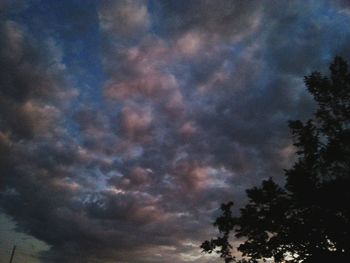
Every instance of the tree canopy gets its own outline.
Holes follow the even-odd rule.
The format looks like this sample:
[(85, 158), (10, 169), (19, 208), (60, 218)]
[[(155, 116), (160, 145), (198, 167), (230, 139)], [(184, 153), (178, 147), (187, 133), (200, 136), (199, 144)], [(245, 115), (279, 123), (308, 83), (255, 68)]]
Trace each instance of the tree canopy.
[[(203, 243), (200, 247), (207, 253), (217, 252), (226, 262), (256, 262), (270, 258), (277, 262), (346, 262), (350, 256), (350, 179), (350, 73), (346, 61), (340, 57), (336, 57), (330, 67), (330, 77), (324, 76), (317, 71), (304, 78), (305, 85), (318, 105), (313, 118), (305, 122), (298, 120), (288, 122), (294, 141), (297, 158), (292, 168), (285, 170), (286, 182), (283, 187), (274, 182), (271, 178), (262, 182), (261, 186), (246, 190), (248, 202), (240, 211), (239, 216), (234, 216), (231, 210), (233, 202), (221, 205), (222, 214), (213, 222), (220, 232), (219, 236)], [(232, 235), (243, 240), (237, 249), (242, 254), (242, 258), (237, 259), (232, 253), (232, 246), (229, 241)]]

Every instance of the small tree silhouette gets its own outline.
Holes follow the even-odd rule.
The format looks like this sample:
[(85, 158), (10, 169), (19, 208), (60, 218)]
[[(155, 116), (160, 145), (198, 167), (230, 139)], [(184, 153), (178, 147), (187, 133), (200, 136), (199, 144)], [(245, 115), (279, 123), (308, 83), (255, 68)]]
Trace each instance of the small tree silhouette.
[[(298, 159), (291, 169), (285, 170), (286, 182), (285, 187), (280, 187), (271, 179), (262, 182), (261, 186), (246, 190), (248, 201), (247, 205), (240, 209), (240, 215), (234, 217), (231, 212), (232, 202), (221, 205), (222, 215), (217, 218), (214, 224), (220, 232), (220, 236), (204, 242), (200, 247), (207, 253), (217, 252), (226, 262), (256, 262), (270, 258), (277, 262), (347, 262), (350, 257), (350, 148), (350, 76), (347, 63), (340, 57), (336, 57), (330, 67), (330, 77), (322, 76), (318, 71), (304, 78), (305, 84), (317, 103), (318, 107), (313, 118), (304, 123), (298, 120), (289, 122), (289, 126), (294, 139)], [(236, 259), (231, 252), (232, 247), (229, 242), (229, 238), (232, 231), (237, 238), (243, 238), (243, 243), (237, 248), (242, 254), (242, 259)]]

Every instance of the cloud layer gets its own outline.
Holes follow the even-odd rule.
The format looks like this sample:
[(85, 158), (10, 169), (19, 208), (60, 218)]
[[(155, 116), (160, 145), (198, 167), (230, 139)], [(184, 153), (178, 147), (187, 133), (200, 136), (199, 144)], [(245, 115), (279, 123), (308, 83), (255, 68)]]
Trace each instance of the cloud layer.
[[(349, 6), (343, 1), (299, 1), (287, 2), (247, 1), (101, 1), (97, 5), (87, 0), (85, 10), (96, 15), (90, 17), (64, 0), (61, 9), (46, 7), (49, 17), (62, 16), (62, 26), (50, 23), (43, 14), (39, 1), (5, 3), (0, 5), (5, 15), (1, 15), (0, 30), (0, 202), (3, 211), (17, 223), (17, 230), (31, 235), (47, 243), (52, 248), (37, 257), (46, 262), (215, 262), (213, 258), (201, 255), (198, 245), (212, 234), (211, 223), (221, 202), (234, 199), (238, 205), (244, 203), (244, 190), (270, 176), (282, 181), (283, 169), (291, 165), (293, 153), (286, 120), (309, 117), (314, 106), (302, 83), (302, 77), (314, 70), (325, 71), (333, 56), (342, 55), (349, 59)], [(39, 19), (44, 33), (40, 35), (33, 31)], [(79, 25), (88, 25), (82, 33)], [(68, 16), (60, 11), (71, 10)], [(84, 33), (85, 42), (78, 42)]]

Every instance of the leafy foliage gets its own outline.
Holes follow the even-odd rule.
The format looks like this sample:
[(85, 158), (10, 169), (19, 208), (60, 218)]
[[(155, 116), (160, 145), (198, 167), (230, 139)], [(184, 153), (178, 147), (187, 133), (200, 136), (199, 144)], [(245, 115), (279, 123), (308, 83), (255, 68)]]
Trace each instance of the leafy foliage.
[[(285, 187), (280, 187), (271, 179), (262, 182), (261, 186), (247, 190), (248, 204), (240, 210), (240, 215), (235, 217), (231, 213), (232, 202), (221, 205), (222, 215), (216, 219), (214, 226), (219, 228), (220, 236), (204, 242), (200, 247), (207, 253), (217, 252), (227, 262), (256, 262), (270, 258), (277, 262), (346, 262), (350, 256), (350, 135), (350, 75), (347, 64), (341, 57), (336, 57), (330, 67), (330, 77), (322, 76), (319, 72), (315, 72), (303, 79), (318, 106), (313, 118), (304, 123), (298, 120), (289, 122), (289, 126), (294, 139), (294, 145), (297, 150), (297, 161), (291, 169), (285, 170), (286, 182)], [(232, 247), (229, 242), (231, 233), (245, 241), (237, 248), (242, 254), (242, 259), (236, 259), (232, 254)]]

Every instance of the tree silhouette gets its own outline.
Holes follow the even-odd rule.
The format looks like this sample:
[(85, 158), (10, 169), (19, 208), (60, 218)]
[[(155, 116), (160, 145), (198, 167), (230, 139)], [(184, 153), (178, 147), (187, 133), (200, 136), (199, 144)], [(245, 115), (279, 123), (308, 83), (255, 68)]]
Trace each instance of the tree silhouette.
[[(286, 182), (282, 188), (271, 179), (262, 182), (261, 186), (246, 190), (248, 201), (247, 205), (240, 209), (239, 216), (233, 216), (231, 210), (233, 202), (221, 205), (222, 215), (217, 218), (214, 224), (220, 232), (220, 236), (204, 242), (200, 247), (207, 253), (217, 252), (226, 262), (256, 262), (270, 258), (277, 262), (347, 262), (350, 257), (350, 163), (350, 75), (347, 63), (340, 57), (336, 57), (330, 67), (330, 77), (323, 76), (317, 71), (304, 78), (305, 85), (313, 96), (318, 106), (313, 118), (304, 123), (298, 120), (289, 122), (289, 126), (294, 139), (294, 145), (297, 150), (297, 160), (291, 169), (285, 170)], [(232, 254), (232, 247), (229, 241), (231, 232), (237, 238), (241, 238), (244, 242), (236, 249), (242, 253), (242, 259), (235, 258)]]

